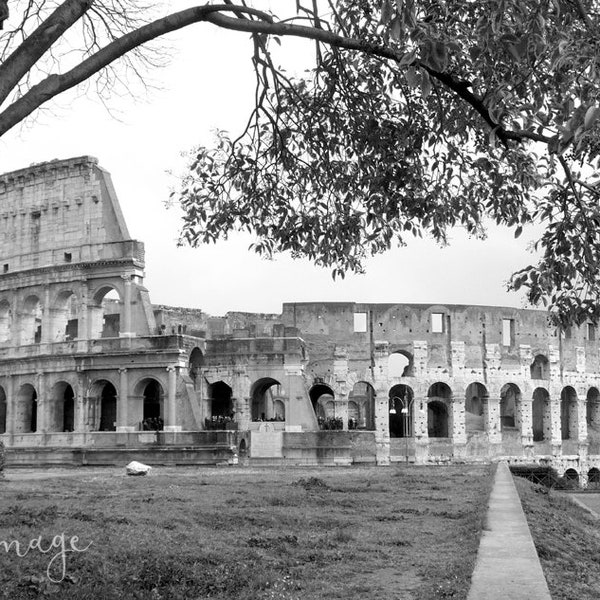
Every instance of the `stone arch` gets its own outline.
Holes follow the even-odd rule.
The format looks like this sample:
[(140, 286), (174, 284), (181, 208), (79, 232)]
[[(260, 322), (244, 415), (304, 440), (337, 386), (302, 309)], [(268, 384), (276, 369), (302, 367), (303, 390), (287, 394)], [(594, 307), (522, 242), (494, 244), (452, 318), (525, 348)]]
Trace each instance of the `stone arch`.
[(79, 305), (78, 298), (72, 290), (62, 290), (56, 297), (51, 309), (51, 333), (50, 340), (54, 342), (59, 341), (67, 341), (77, 339), (79, 335), (79, 317), (78, 319)]
[(586, 421), (588, 429), (588, 433), (593, 433), (600, 437), (600, 391), (595, 387), (590, 387), (587, 393), (586, 400)]
[(551, 406), (549, 393), (545, 388), (539, 387), (534, 390), (532, 398), (532, 421), (533, 441), (538, 442), (551, 439)]
[(334, 392), (330, 387), (322, 383), (317, 383), (310, 388), (309, 393), (310, 400), (320, 425), (324, 422), (326, 418), (325, 407), (326, 403), (334, 400)]
[(42, 305), (38, 296), (33, 294), (26, 297), (22, 305), (19, 327), (20, 332), (19, 339), (21, 345), (26, 345), (40, 343), (42, 338)]
[(209, 385), (208, 391), (210, 400), (211, 412), (211, 416), (214, 417), (228, 418), (232, 417), (234, 411), (233, 409), (232, 388), (223, 381), (218, 381)]
[(245, 438), (242, 438), (239, 444), (239, 455), (242, 456), (246, 456), (248, 448), (248, 446)]
[[(375, 398), (376, 394), (374, 388), (370, 383), (364, 381), (360, 381), (355, 383), (349, 395), (349, 411), (348, 415), (349, 423), (351, 418), (356, 419), (355, 427), (352, 428), (371, 430), (375, 429), (375, 421), (374, 417), (375, 409)], [(356, 405), (356, 415), (351, 417), (350, 412), (350, 401)]]
[(480, 432), (484, 431), (484, 406), (488, 397), (488, 392), (486, 387), (482, 384), (478, 382), (473, 382), (467, 386), (465, 393), (465, 428), (468, 433)]
[(3, 298), (0, 302), (0, 343), (6, 343), (11, 340), (12, 312), (9, 301)]
[(398, 438), (411, 437), (414, 435), (413, 428), (413, 416), (414, 394), (413, 390), (407, 385), (400, 384), (392, 387), (389, 391), (389, 434), (391, 438)]
[(547, 357), (542, 354), (537, 354), (530, 366), (530, 375), (531, 379), (538, 380), (550, 380), (550, 370), (549, 361)]
[(446, 383), (440, 382), (436, 382), (428, 389), (428, 433), (429, 437), (448, 437), (449, 433), (449, 408), (452, 398), (452, 392), (450, 388)]
[(388, 356), (388, 378), (405, 377), (409, 377), (413, 376), (414, 370), (414, 357), (409, 352), (402, 350), (397, 350)]
[(348, 405), (348, 429), (350, 430), (358, 428), (359, 418), (359, 408), (357, 403), (353, 400), (349, 400)]
[(47, 431), (73, 432), (75, 428), (75, 409), (74, 392), (72, 387), (67, 381), (59, 381), (54, 385), (50, 391), (50, 398), (49, 398)]
[(258, 379), (251, 387), (251, 421), (265, 421), (274, 419), (274, 402), (277, 397), (281, 396), (281, 385), (279, 381), (269, 377)]
[(121, 318), (123, 307), (122, 297), (116, 287), (109, 284), (105, 284), (96, 290), (88, 307), (90, 330), (90, 339), (119, 337), (121, 322)]
[(597, 467), (592, 467), (588, 472), (587, 476), (588, 478), (588, 487), (596, 489), (600, 487), (600, 471)]
[(164, 390), (162, 384), (156, 379), (152, 377), (146, 377), (137, 383), (134, 389), (134, 396), (142, 398), (142, 429), (146, 431), (155, 431), (163, 429), (164, 422), (163, 418), (164, 412)]
[(568, 439), (573, 440), (578, 440), (578, 410), (577, 395), (575, 389), (571, 386), (565, 386), (561, 392), (561, 439), (566, 440)]
[(33, 385), (26, 383), (21, 386), (18, 391), (16, 397), (16, 410), (15, 433), (33, 433), (37, 431), (37, 392)]
[(569, 481), (574, 483), (579, 484), (579, 474), (576, 469), (572, 468), (570, 468), (566, 470), (564, 474), (564, 478)]
[(204, 356), (202, 352), (199, 347), (194, 347), (190, 354), (188, 362), (188, 371), (190, 376), (195, 383), (200, 373), (201, 369), (204, 364)]
[(521, 392), (519, 387), (513, 383), (507, 383), (501, 388), (500, 397), (500, 418), (501, 430), (509, 430), (521, 427), (519, 412), (521, 400)]
[(7, 404), (7, 399), (6, 394), (4, 388), (0, 385), (0, 434), (6, 433), (6, 426)]
[(286, 410), (284, 401), (281, 399), (277, 399), (273, 401), (274, 419), (277, 421), (286, 421)]
[(116, 431), (117, 407), (117, 393), (116, 388), (113, 383), (105, 379), (95, 381), (92, 385), (89, 396), (90, 401), (89, 406), (89, 415), (90, 429), (93, 431)]

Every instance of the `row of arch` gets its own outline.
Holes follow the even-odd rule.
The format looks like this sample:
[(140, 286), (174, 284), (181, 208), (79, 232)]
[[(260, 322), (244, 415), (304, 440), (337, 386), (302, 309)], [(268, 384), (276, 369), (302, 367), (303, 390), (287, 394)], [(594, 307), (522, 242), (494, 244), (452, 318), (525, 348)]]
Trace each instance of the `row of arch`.
[[(0, 298), (0, 344), (27, 345), (40, 343), (43, 339), (52, 342), (67, 341), (84, 337), (92, 339), (104, 337), (119, 337), (123, 302), (116, 288), (110, 285), (104, 285), (94, 293), (85, 307), (72, 289), (63, 290), (56, 294), (49, 306), (45, 306), (41, 298), (35, 294), (28, 294), (20, 304), (16, 315), (8, 298)], [(80, 331), (81, 318), (84, 310), (89, 324), (89, 331)], [(50, 327), (50, 332), (43, 331), (43, 327)], [(45, 312), (48, 318), (43, 319)]]
[[(12, 433), (34, 433), (39, 431), (43, 419), (42, 429), (47, 432), (74, 432), (77, 428), (75, 395), (72, 385), (65, 381), (59, 381), (53, 385), (43, 402), (47, 405), (44, 416), (40, 414), (40, 399), (36, 387), (30, 383), (22, 384), (16, 392), (13, 404), (14, 410)], [(93, 383), (87, 393), (87, 411), (82, 420), (85, 431), (115, 431), (117, 423), (117, 407), (118, 395), (115, 386), (109, 381), (100, 379)], [(142, 420), (139, 424), (141, 429), (162, 428), (164, 404), (164, 391), (160, 382), (152, 378), (146, 378), (137, 383), (134, 393), (143, 399)], [(9, 401), (4, 387), (0, 386), (0, 433), (5, 433), (8, 427)]]
[[(388, 378), (403, 377), (410, 377), (414, 376), (414, 357), (409, 351), (400, 350), (389, 355), (388, 360)], [(537, 354), (530, 365), (530, 378), (533, 380), (549, 380), (551, 375), (550, 364), (548, 357), (542, 354)]]

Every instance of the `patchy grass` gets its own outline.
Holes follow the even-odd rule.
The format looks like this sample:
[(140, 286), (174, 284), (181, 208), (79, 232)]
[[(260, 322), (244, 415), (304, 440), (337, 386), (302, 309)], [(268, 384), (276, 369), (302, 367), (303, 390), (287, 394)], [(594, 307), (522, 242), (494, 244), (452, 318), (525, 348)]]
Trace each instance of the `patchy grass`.
[(600, 596), (600, 580), (598, 576), (600, 565), (600, 531), (599, 522), (586, 511), (571, 501), (566, 495), (515, 477), (515, 481), (549, 588), (553, 600), (598, 600)]
[(127, 477), (115, 469), (92, 472), (82, 470), (35, 479), (15, 472), (0, 484), (0, 541), (19, 540), (22, 546), (41, 535), (44, 549), (63, 531), (68, 550), (71, 536), (78, 536), (77, 549), (92, 544), (85, 552), (67, 553), (64, 579), (58, 584), (48, 580), (47, 568), (52, 556), (59, 554), (50, 573), (55, 580), (62, 578), (61, 556), (57, 547), (44, 556), (35, 549), (22, 559), (0, 547), (0, 597), (15, 600), (41, 597), (79, 600), (128, 599), (159, 600), (208, 598), (234, 600), (347, 598), (422, 600), (466, 598), (491, 485), (491, 469), (471, 466), (419, 467), (396, 466), (388, 468), (276, 469), (156, 469), (149, 477)]

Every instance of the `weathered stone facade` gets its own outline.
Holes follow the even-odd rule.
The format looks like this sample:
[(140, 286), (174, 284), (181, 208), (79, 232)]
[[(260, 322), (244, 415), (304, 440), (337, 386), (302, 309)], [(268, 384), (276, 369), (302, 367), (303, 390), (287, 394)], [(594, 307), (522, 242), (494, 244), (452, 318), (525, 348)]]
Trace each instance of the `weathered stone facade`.
[(153, 306), (143, 282), (144, 246), (129, 237), (109, 176), (90, 157), (41, 164), (0, 177), (0, 430), (14, 462), (73, 461), (77, 452), (86, 454), (85, 462), (114, 462), (120, 451), (160, 451), (177, 462), (229, 462), (248, 456), (255, 461), (342, 464), (365, 462), (384, 464), (401, 460), (425, 462), (508, 460), (554, 465), (561, 474), (572, 468), (583, 481), (600, 467), (600, 355), (596, 329), (590, 325), (561, 333), (548, 326), (545, 312), (500, 307), (335, 303), (287, 303), (280, 314), (229, 313), (214, 318), (197, 309)]

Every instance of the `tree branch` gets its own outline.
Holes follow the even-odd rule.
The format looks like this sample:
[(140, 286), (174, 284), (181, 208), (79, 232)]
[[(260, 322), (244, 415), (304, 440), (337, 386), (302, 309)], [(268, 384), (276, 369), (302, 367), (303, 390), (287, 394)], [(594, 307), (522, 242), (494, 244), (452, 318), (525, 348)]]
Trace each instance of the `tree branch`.
[(91, 7), (93, 0), (68, 0), (56, 9), (39, 27), (20, 44), (10, 56), (0, 64), (0, 106), (4, 101), (10, 92), (49, 48)]

